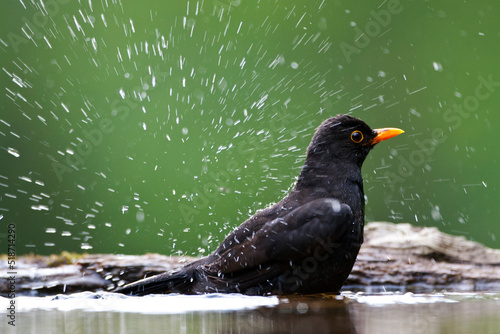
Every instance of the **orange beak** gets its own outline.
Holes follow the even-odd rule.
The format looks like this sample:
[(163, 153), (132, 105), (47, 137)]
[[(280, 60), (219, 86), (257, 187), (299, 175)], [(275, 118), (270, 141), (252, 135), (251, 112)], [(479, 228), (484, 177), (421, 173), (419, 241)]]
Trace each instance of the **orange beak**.
[(386, 140), (401, 134), (405, 132), (404, 131), (400, 129), (396, 128), (382, 128), (380, 129), (374, 129), (374, 130), (377, 134), (377, 136), (370, 141), (367, 143), (372, 146), (384, 140)]

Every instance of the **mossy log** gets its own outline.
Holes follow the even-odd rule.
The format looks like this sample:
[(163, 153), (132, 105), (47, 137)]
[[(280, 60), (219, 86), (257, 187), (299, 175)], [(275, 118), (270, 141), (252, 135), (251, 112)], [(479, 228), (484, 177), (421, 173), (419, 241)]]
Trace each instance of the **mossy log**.
[[(453, 236), (441, 232), (434, 228), (415, 227), (409, 224), (396, 224), (381, 222), (372, 222), (365, 226), (365, 242), (362, 247), (355, 265), (345, 285), (345, 289), (372, 291), (384, 289), (412, 290), (416, 291), (441, 289), (477, 291), (498, 290), (500, 286), (500, 250), (488, 248), (478, 243), (467, 240), (463, 237)], [(149, 276), (174, 269), (192, 260), (194, 258), (151, 254), (137, 256), (106, 254), (76, 254), (64, 253), (60, 255), (44, 256), (23, 256), (18, 258), (15, 279), (15, 295), (32, 295), (36, 296), (84, 291), (112, 290), (117, 286)], [(10, 285), (6, 258), (0, 261), (0, 296), (7, 296)]]

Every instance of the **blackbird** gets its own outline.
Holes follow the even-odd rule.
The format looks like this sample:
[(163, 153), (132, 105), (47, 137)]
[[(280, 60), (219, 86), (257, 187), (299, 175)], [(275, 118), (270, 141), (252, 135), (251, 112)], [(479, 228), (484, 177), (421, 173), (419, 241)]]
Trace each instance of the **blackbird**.
[(284, 294), (338, 293), (351, 271), (363, 240), (364, 212), (364, 197), (361, 167), (370, 150), (379, 142), (401, 134), (403, 130), (394, 128), (372, 129), (363, 121), (348, 115), (339, 115), (324, 121), (317, 129), (308, 148), (305, 163), (291, 192), (279, 202), (255, 214), (230, 233), (212, 254), (188, 264), (179, 269), (140, 280), (123, 286), (113, 291), (130, 295), (143, 295), (157, 293), (201, 294), (206, 293), (241, 293), (251, 295)]

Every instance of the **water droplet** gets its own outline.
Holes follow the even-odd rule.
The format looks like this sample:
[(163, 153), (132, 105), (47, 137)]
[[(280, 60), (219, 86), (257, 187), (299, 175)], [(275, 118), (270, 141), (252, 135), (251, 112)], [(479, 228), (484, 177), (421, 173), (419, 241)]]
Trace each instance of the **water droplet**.
[(10, 154), (16, 157), (16, 158), (20, 156), (19, 152), (16, 149), (12, 148), (9, 147), (7, 151)]
[(142, 211), (138, 211), (136, 214), (136, 218), (137, 222), (142, 223), (145, 219), (145, 213)]
[(441, 64), (437, 62), (433, 62), (433, 66), (435, 71), (442, 72), (443, 70), (442, 66)]
[(332, 200), (331, 203), (332, 209), (335, 213), (339, 213), (341, 210), (341, 206), (340, 202), (336, 200)]
[(438, 206), (434, 206), (436, 207), (432, 208), (431, 213), (432, 218), (436, 221), (442, 220), (442, 218), (439, 207)]
[(296, 307), (298, 313), (303, 314), (307, 312), (308, 312), (309, 308), (308, 304), (300, 302), (299, 302)]

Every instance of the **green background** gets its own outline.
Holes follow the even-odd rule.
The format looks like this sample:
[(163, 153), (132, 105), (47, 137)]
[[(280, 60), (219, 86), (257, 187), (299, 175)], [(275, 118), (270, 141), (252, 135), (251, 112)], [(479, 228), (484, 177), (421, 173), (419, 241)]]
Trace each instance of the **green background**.
[(375, 128), (388, 126), (404, 128), (405, 134), (377, 146), (364, 164), (367, 221), (381, 220), (429, 226), (498, 248), (500, 233), (498, 195), (498, 135), (500, 91), (499, 53), (500, 49), (500, 5), (485, 1), (234, 1), (84, 1), (54, 0), (32, 3), (24, 0), (4, 2), (0, 22), (1, 85), (0, 104), (0, 215), (0, 243), (7, 245), (7, 224), (16, 223), (16, 252), (46, 254), (63, 251), (128, 253), (207, 254), (232, 230), (257, 210), (280, 199), (289, 191), (303, 163), (305, 150), (316, 127), (325, 119), (340, 113), (352, 113)]

